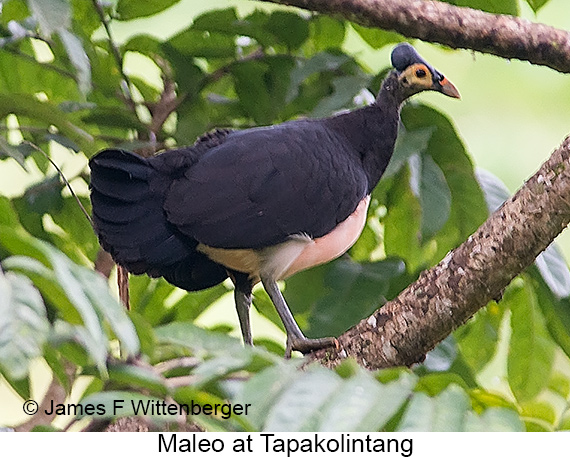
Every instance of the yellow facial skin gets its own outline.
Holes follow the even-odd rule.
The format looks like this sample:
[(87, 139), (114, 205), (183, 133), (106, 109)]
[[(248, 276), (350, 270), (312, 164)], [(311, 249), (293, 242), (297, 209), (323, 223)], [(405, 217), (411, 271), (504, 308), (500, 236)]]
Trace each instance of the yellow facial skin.
[(435, 90), (453, 98), (460, 98), (460, 95), (458, 91), (452, 83), (444, 77), (439, 80), (435, 77), (427, 66), (421, 63), (417, 63), (409, 66), (399, 75), (399, 80), (402, 87), (408, 90), (411, 95), (426, 90)]

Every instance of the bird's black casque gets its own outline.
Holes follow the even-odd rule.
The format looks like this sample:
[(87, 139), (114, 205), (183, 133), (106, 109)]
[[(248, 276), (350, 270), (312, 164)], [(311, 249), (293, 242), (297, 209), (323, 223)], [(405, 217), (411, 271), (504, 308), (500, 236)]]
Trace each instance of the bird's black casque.
[(204, 289), (222, 282), (229, 276), (235, 284), (235, 298), (244, 342), (252, 344), (249, 316), (252, 286), (260, 280), (277, 309), (287, 332), (287, 349), (305, 352), (335, 343), (333, 338), (307, 339), (296, 324), (275, 282), (301, 270), (331, 260), (345, 252), (356, 240), (364, 225), (370, 194), (380, 179), (392, 155), (398, 129), (400, 106), (406, 98), (423, 90), (436, 90), (453, 97), (460, 97), (455, 87), (419, 56), (412, 46), (402, 42), (392, 53), (393, 70), (386, 78), (374, 103), (369, 106), (329, 118), (291, 121), (282, 124), (239, 131), (218, 130), (201, 137), (193, 146), (166, 151), (148, 159), (120, 149), (106, 149), (91, 159), (91, 195), (94, 222), (101, 243), (117, 263), (132, 273), (164, 278), (174, 285), (189, 291)]

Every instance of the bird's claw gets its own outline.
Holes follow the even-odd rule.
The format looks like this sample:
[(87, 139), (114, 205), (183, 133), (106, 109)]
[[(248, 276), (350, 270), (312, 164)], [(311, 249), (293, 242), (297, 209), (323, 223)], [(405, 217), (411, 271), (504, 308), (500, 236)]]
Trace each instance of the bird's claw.
[(285, 355), (285, 358), (290, 358), (293, 350), (306, 354), (316, 350), (330, 347), (334, 347), (338, 348), (338, 342), (336, 338), (332, 337), (328, 337), (315, 339), (304, 338), (294, 338), (288, 337), (287, 340)]

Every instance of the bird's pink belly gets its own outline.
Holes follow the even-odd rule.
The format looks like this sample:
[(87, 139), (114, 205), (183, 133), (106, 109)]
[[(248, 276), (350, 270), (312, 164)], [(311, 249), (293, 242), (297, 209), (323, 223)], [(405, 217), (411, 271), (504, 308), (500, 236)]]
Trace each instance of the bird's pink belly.
[(278, 280), (287, 278), (300, 271), (331, 261), (346, 252), (356, 241), (360, 235), (366, 222), (367, 210), (370, 200), (370, 195), (361, 200), (354, 213), (342, 222), (327, 234), (319, 238), (313, 239), (305, 235), (297, 235), (278, 245), (257, 250), (251, 249), (232, 249), (214, 248), (200, 244), (197, 249), (205, 254), (214, 261), (231, 269), (249, 274), (251, 279), (256, 282), (263, 276)]
[(356, 242), (365, 226), (368, 206), (370, 201), (370, 195), (361, 200), (354, 213), (342, 222), (329, 233), (306, 244), (304, 248), (299, 255), (283, 273), (279, 279), (284, 279), (298, 272), (330, 261), (338, 257), (344, 253)]

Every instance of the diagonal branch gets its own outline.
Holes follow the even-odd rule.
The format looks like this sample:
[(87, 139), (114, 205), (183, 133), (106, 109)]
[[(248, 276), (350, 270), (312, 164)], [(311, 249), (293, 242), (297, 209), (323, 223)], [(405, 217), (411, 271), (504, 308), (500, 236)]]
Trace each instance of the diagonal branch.
[(570, 33), (553, 27), (506, 15), (496, 15), (464, 7), (459, 7), (438, 1), (424, 0), (262, 0), (274, 3), (289, 5), (331, 15), (337, 15), (366, 26), (396, 31), (406, 36), (446, 45), (452, 48), (463, 48), (493, 54), (504, 58), (526, 60), (532, 63), (548, 66), (561, 72), (570, 73)]
[(346, 356), (352, 356), (369, 369), (412, 364), (423, 360), (426, 353), (491, 300), (498, 299), (510, 281), (532, 263), (535, 259), (570, 222), (570, 135), (536, 173), (465, 242), (446, 256), (438, 265), (426, 271), (396, 298), (338, 338), (341, 350), (336, 352), (320, 351), (312, 356), (333, 366)]

